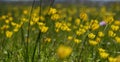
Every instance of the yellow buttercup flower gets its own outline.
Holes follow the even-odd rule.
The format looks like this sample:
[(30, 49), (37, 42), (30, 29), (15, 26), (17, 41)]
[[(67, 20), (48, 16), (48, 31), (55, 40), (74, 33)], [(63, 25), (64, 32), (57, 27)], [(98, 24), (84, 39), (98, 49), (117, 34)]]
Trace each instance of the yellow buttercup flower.
[(75, 38), (74, 41), (75, 43), (79, 43), (83, 40), (77, 39)]
[(24, 14), (28, 14), (28, 10), (24, 10), (23, 13)]
[(54, 14), (58, 11), (54, 8), (50, 8), (49, 13), (47, 14), (51, 15), (49, 14)]
[(7, 23), (10, 23), (10, 20), (6, 19), (5, 22), (5, 23), (9, 24)]
[(111, 25), (111, 29), (114, 31), (117, 31), (119, 28), (119, 26)]
[(63, 58), (61, 59), (68, 57), (72, 52), (72, 48), (68, 46), (60, 45), (57, 50), (57, 56), (58, 54), (59, 58)]
[(103, 57), (104, 59), (108, 58), (109, 54), (105, 52), (101, 52), (99, 53), (102, 59)]
[(72, 36), (68, 36), (68, 40), (72, 40), (74, 38)]
[(98, 48), (99, 52), (105, 52), (105, 49), (101, 48)]
[(98, 44), (99, 43), (93, 40), (89, 40), (89, 44), (94, 46)]
[(120, 43), (120, 37), (115, 37), (116, 42)]
[(100, 37), (104, 37), (104, 33), (100, 31), (99, 33), (98, 31), (98, 36)]
[(100, 57), (105, 59), (108, 58), (109, 54), (107, 53), (105, 49), (101, 48), (98, 48), (100, 56)]
[(80, 29), (76, 31), (77, 36), (78, 35), (81, 35), (85, 33), (87, 31), (84, 29)]
[(10, 31), (6, 31), (6, 36), (7, 38), (11, 38), (13, 34), (14, 33)]
[(94, 39), (96, 35), (93, 34), (93, 33), (89, 33), (91, 34), (88, 34), (88, 38), (93, 39)]
[(91, 25), (91, 29), (94, 30), (98, 29), (99, 28), (99, 24), (95, 23)]
[(75, 20), (75, 24), (78, 26), (80, 23), (80, 19), (78, 18), (76, 19)]
[(81, 13), (80, 14), (80, 18), (84, 21), (86, 21), (88, 18), (87, 14), (83, 12)]
[(120, 21), (118, 20), (113, 23), (116, 25), (120, 25)]
[(117, 58), (110, 57), (108, 58), (109, 62), (117, 62), (116, 59)]
[(59, 14), (53, 14), (51, 17), (52, 20), (58, 20), (60, 18)]
[(98, 42), (102, 41), (101, 40), (101, 38), (97, 37), (96, 40)]
[(116, 33), (115, 33), (111, 30), (108, 31), (108, 36), (113, 37), (117, 36), (116, 35)]
[(45, 33), (46, 32), (48, 31), (48, 27), (45, 26), (41, 26), (40, 28), (41, 32)]

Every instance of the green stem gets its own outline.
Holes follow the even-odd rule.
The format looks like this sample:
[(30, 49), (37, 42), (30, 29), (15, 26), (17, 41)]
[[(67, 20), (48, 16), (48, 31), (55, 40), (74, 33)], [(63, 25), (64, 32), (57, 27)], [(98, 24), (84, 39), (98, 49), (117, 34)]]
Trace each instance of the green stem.
[(33, 9), (35, 1), (36, 0), (33, 0), (32, 6), (31, 9), (29, 18), (28, 25), (27, 38), (27, 39), (26, 43), (27, 41), (26, 46), (26, 62), (29, 62), (29, 54), (28, 49), (29, 51), (28, 47), (29, 47), (28, 41), (29, 43), (30, 31), (30, 22), (32, 17), (31, 16)]

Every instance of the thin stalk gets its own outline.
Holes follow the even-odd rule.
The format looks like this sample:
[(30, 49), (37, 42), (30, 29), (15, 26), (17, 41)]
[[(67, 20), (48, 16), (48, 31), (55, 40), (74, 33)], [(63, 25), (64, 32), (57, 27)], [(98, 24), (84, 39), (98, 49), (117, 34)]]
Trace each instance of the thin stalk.
[[(41, 30), (39, 30), (39, 34), (38, 34), (34, 48), (31, 61), (34, 62), (34, 57), (36, 52), (37, 44), (39, 46), (38, 53), (38, 59), (40, 59), (40, 41), (39, 41), (41, 38), (41, 33), (42, 35)], [(40, 0), (40, 7), (39, 12), (39, 16), (41, 16), (41, 14), (42, 10), (41, 12), (42, 6), (42, 0)], [(53, 4), (55, 0), (52, 0), (48, 11), (49, 13), (50, 8)], [(39, 20), (40, 22), (40, 19)]]
[[(40, 59), (40, 40), (39, 42), (40, 39), (41, 31), (39, 31), (38, 38), (39, 39), (35, 41), (39, 41), (38, 46), (39, 46), (38, 51), (38, 59)], [(39, 12), (39, 16), (41, 16), (42, 8), (42, 0), (40, 0), (40, 4), (39, 5), (40, 7)], [(39, 20), (40, 22), (40, 17)]]
[[(41, 36), (41, 31), (40, 29), (36, 40), (36, 41), (33, 52), (31, 61), (34, 62), (34, 58), (36, 51), (37, 45), (39, 45), (38, 54), (38, 59), (40, 59), (40, 44), (39, 40)], [(39, 16), (41, 16), (42, 3), (42, 0), (40, 0), (40, 4), (38, 5), (40, 5), (39, 12)], [(40, 22), (40, 17), (39, 20)]]
[(32, 7), (30, 13), (28, 24), (28, 28), (27, 35), (26, 48), (26, 54), (27, 58), (26, 56), (26, 62), (29, 62), (29, 54), (28, 49), (29, 51), (28, 47), (29, 47), (28, 41), (29, 43), (30, 31), (30, 26), (31, 16), (35, 2), (35, 0), (33, 0)]

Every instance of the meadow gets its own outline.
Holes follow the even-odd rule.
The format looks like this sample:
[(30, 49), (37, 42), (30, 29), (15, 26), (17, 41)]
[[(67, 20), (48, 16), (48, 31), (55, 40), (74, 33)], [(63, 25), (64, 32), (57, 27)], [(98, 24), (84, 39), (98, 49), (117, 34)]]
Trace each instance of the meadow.
[(120, 14), (120, 10), (119, 3), (115, 3), (110, 5), (95, 6), (83, 5), (70, 5), (66, 6), (63, 4), (55, 4), (51, 3), (50, 5), (46, 6), (35, 4), (34, 1), (32, 5), (0, 5), (1, 9), (0, 10), (0, 62), (120, 62)]

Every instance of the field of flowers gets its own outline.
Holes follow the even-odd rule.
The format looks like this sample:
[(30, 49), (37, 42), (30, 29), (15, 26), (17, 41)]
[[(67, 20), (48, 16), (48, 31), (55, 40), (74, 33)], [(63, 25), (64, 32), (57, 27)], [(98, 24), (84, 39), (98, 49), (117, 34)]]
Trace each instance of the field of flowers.
[(52, 5), (43, 7), (42, 5), (38, 6), (33, 3), (32, 7), (29, 5), (23, 6), (25, 5), (17, 5), (19, 6), (14, 5), (10, 5), (0, 6), (1, 7), (0, 14), (0, 62), (120, 62), (120, 12), (120, 8), (119, 6), (120, 4), (116, 4), (107, 6), (90, 6), (92, 7), (85, 5), (72, 5), (66, 6), (59, 4)]

